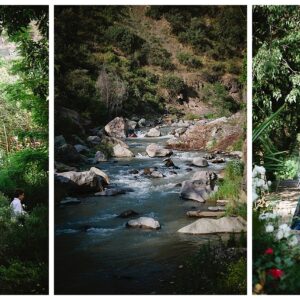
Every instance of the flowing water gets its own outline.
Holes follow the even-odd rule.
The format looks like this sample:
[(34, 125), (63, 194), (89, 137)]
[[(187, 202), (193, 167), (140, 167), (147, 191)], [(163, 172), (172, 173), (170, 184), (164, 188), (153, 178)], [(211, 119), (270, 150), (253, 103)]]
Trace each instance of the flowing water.
[[(150, 158), (146, 155), (145, 148), (151, 143), (157, 143), (163, 145), (170, 136), (165, 135), (159, 138), (143, 138), (143, 133), (139, 133), (137, 138), (126, 139), (129, 147), (136, 154), (134, 158), (113, 160), (96, 165), (108, 174), (113, 185), (132, 188), (134, 191), (126, 194), (109, 197), (96, 197), (91, 195), (87, 197), (78, 197), (82, 203), (57, 208), (55, 215), (55, 288), (57, 294), (143, 294), (172, 292), (172, 284), (176, 283), (175, 272), (180, 264), (184, 264), (185, 260), (198, 250), (200, 245), (210, 240), (216, 240), (220, 238), (216, 235), (195, 236), (177, 233), (180, 228), (196, 220), (186, 217), (187, 210), (199, 209), (214, 204), (210, 203), (201, 204), (195, 201), (187, 201), (180, 198), (180, 187), (174, 186), (191, 177), (200, 168), (192, 167), (192, 171), (188, 169), (193, 158), (206, 154), (202, 152), (192, 152), (174, 151), (172, 158), (175, 165), (179, 167), (176, 171), (178, 175), (170, 173), (171, 169), (166, 168), (163, 163), (163, 158)], [(128, 219), (117, 218), (118, 214), (129, 209), (139, 212), (139, 216), (148, 216), (157, 219), (161, 225), (161, 230), (130, 229), (125, 226)], [(139, 170), (156, 166), (167, 177), (161, 178), (151, 178), (143, 176), (130, 174), (130, 170), (135, 169)], [(207, 169), (218, 171), (223, 168), (225, 164), (214, 165), (210, 164)], [(168, 132), (170, 128), (163, 128), (164, 135)]]

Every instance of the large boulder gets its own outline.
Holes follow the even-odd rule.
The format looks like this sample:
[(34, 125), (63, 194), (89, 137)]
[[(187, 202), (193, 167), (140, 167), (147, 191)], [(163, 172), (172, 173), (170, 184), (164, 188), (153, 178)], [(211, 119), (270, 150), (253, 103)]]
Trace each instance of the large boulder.
[(161, 130), (160, 132), (159, 128), (151, 128), (146, 135), (146, 137), (157, 137), (161, 136)]
[(63, 145), (55, 148), (55, 160), (65, 163), (78, 163), (82, 161), (82, 157), (81, 156), (77, 151), (75, 147), (69, 144), (65, 144)]
[(208, 165), (208, 163), (206, 159), (202, 158), (194, 158), (192, 162), (192, 164), (198, 167), (207, 167)]
[(55, 171), (58, 172), (65, 172), (72, 171), (76, 171), (78, 170), (74, 167), (69, 166), (63, 163), (55, 161)]
[(118, 144), (125, 148), (129, 148), (129, 146), (123, 141), (117, 138), (105, 136), (103, 136), (101, 140), (101, 143), (104, 144), (111, 145), (112, 147)]
[(246, 222), (243, 218), (239, 217), (223, 217), (219, 219), (200, 219), (178, 230), (179, 233), (196, 234), (205, 234), (226, 233), (238, 233), (247, 231), (247, 226)]
[(96, 135), (97, 136), (90, 136), (87, 138), (87, 142), (88, 142), (93, 145), (96, 145), (100, 143), (101, 142), (101, 138), (100, 137)]
[(148, 217), (140, 217), (140, 218), (128, 221), (126, 225), (127, 225), (127, 227), (143, 228), (150, 229), (158, 229), (161, 227), (158, 221), (152, 218)]
[(139, 127), (145, 127), (146, 125), (146, 120), (143, 118), (139, 120), (138, 123)]
[(78, 144), (74, 145), (74, 147), (78, 153), (87, 153), (91, 150), (86, 146), (81, 144)]
[(209, 171), (197, 171), (193, 174), (192, 179), (192, 180), (196, 180), (201, 181), (204, 183), (209, 184), (214, 184), (215, 182), (218, 178), (217, 174), (213, 172)]
[(119, 138), (123, 139), (126, 138), (127, 128), (127, 123), (125, 119), (121, 117), (116, 117), (116, 118), (109, 122), (104, 128), (106, 133), (111, 137)]
[(97, 151), (95, 154), (95, 156), (93, 160), (93, 163), (96, 163), (106, 161), (107, 159), (104, 153), (100, 151)]
[(116, 157), (120, 158), (123, 157), (133, 157), (134, 155), (129, 149), (119, 144), (118, 144), (113, 147), (113, 156)]
[(128, 130), (132, 130), (133, 131), (137, 128), (138, 124), (136, 121), (131, 120), (127, 120), (127, 128)]
[(203, 122), (197, 122), (194, 126), (190, 126), (185, 133), (179, 136), (178, 139), (170, 139), (167, 143), (169, 147), (173, 149), (184, 150), (201, 150), (212, 151), (216, 150), (223, 151), (231, 151), (235, 143), (240, 140), (243, 136), (243, 126), (240, 125), (245, 122), (246, 118), (244, 112), (239, 112), (228, 118), (223, 117), (211, 121)]
[(153, 144), (148, 145), (146, 149), (146, 152), (149, 157), (162, 157), (169, 156), (173, 154), (172, 150), (162, 148), (162, 147), (156, 144), (152, 143)]
[(189, 181), (191, 180), (185, 180), (187, 181), (183, 181), (180, 193), (180, 195), (183, 199), (194, 200), (200, 202), (205, 202), (214, 191), (214, 187), (201, 180)]
[(78, 193), (93, 193), (103, 191), (103, 188), (109, 184), (109, 179), (107, 175), (102, 171), (98, 168), (92, 167), (90, 170), (81, 172), (69, 171), (70, 172), (56, 173), (55, 176), (55, 180), (58, 185), (66, 190), (67, 192), (75, 194)]
[(55, 136), (54, 140), (54, 144), (56, 148), (60, 147), (66, 144), (67, 144), (65, 139), (63, 135), (58, 135), (60, 136)]

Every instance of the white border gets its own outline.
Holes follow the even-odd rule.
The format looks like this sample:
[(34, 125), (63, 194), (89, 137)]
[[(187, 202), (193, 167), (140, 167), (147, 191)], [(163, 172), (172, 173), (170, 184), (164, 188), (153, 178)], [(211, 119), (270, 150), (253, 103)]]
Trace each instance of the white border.
[[(247, 239), (248, 245), (247, 262), (248, 296), (237, 295), (233, 298), (242, 299), (252, 297), (252, 279), (252, 201), (251, 196), (252, 172), (252, 5), (300, 5), (299, 0), (289, 1), (277, 0), (269, 1), (233, 0), (229, 1), (215, 0), (189, 0), (185, 1), (173, 0), (147, 0), (149, 1), (136, 0), (131, 1), (83, 0), (33, 0), (29, 1), (25, 0), (0, 0), (0, 5), (49, 5), (49, 71), (49, 142), (49, 217), (49, 296), (34, 296), (35, 299), (46, 299), (54, 297), (58, 299), (70, 299), (73, 297), (83, 299), (87, 296), (54, 296), (54, 180), (53, 176), (54, 172), (54, 152), (53, 154), (54, 144), (54, 5), (151, 5), (248, 5), (247, 20), (247, 178), (247, 196), (248, 218), (248, 226)], [(201, 299), (215, 299), (216, 297), (224, 299), (231, 299), (232, 296), (205, 296), (201, 295), (183, 296), (172, 295), (168, 296), (151, 296), (130, 295), (121, 297), (124, 299), (140, 298), (153, 297), (158, 298), (162, 297), (167, 298), (174, 297), (181, 299), (188, 297), (201, 297)], [(32, 299), (32, 296), (0, 296), (0, 299)], [(102, 300), (110, 298), (116, 299), (120, 296), (105, 296), (101, 295)], [(269, 296), (259, 296), (264, 298)], [(100, 297), (98, 296), (89, 296), (92, 297)]]

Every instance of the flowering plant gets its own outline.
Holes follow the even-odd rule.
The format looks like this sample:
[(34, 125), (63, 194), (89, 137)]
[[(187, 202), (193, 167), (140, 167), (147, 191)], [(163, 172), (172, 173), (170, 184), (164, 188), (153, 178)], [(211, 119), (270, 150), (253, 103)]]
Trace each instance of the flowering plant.
[(265, 199), (270, 187), (271, 183), (267, 181), (264, 168), (255, 166), (253, 170), (253, 199), (255, 203), (255, 208), (253, 214), (253, 277), (254, 293), (259, 294), (288, 294), (299, 293), (300, 289), (300, 283), (299, 279), (300, 273), (300, 249), (296, 235), (292, 231), (288, 224), (282, 224), (281, 217), (273, 212), (272, 207)]

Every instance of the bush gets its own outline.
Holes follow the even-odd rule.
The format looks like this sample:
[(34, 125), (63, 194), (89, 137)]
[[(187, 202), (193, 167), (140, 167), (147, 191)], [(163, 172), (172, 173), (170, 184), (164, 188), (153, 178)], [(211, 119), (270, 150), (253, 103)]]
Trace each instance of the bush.
[(6, 159), (0, 171), (0, 190), (11, 198), (16, 188), (24, 188), (28, 201), (26, 201), (30, 208), (39, 203), (48, 204), (48, 152), (46, 148), (32, 149), (28, 148), (9, 155)]
[(185, 86), (185, 84), (182, 79), (174, 75), (169, 75), (165, 76), (161, 79), (160, 84), (161, 87), (167, 89), (171, 97), (177, 96), (179, 94), (184, 90)]
[(180, 63), (187, 66), (187, 67), (192, 68), (200, 68), (202, 65), (202, 61), (193, 55), (189, 53), (183, 52), (181, 52), (177, 54), (177, 58)]
[(146, 54), (147, 59), (147, 63), (150, 65), (159, 66), (164, 70), (170, 70), (174, 69), (174, 65), (172, 63), (171, 59), (171, 55), (166, 49), (162, 48), (158, 45), (151, 46), (147, 45), (143, 49)]
[(144, 40), (125, 27), (123, 26), (115, 25), (110, 27), (109, 27), (106, 33), (107, 38), (117, 47), (119, 48), (127, 54), (131, 54), (135, 52), (136, 50), (140, 49), (145, 42)]
[(7, 199), (2, 195), (0, 195), (0, 229), (1, 233), (0, 238), (0, 294), (46, 294), (48, 290), (48, 209), (44, 206), (39, 206), (33, 209), (30, 214), (17, 220), (11, 217), (11, 211)]

